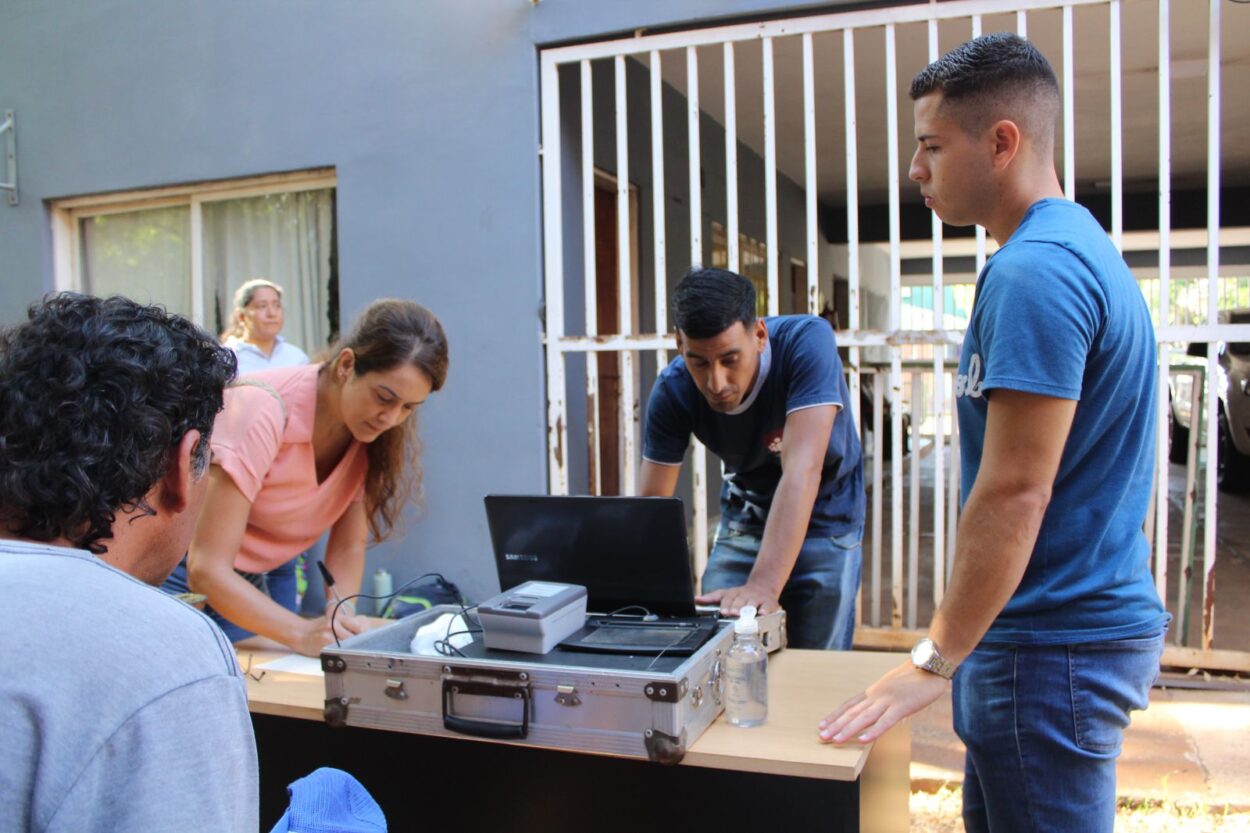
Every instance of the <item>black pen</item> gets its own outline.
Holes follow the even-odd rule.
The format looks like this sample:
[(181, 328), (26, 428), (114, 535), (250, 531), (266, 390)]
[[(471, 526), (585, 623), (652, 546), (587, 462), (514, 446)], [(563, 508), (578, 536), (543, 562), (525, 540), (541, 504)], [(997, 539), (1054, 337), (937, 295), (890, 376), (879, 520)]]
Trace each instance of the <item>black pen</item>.
[(355, 614), (355, 610), (350, 603), (345, 603), (335, 588), (335, 580), (328, 568), (323, 561), (317, 561), (316, 563), (325, 584), (330, 590), (337, 605), (345, 605), (350, 613)]

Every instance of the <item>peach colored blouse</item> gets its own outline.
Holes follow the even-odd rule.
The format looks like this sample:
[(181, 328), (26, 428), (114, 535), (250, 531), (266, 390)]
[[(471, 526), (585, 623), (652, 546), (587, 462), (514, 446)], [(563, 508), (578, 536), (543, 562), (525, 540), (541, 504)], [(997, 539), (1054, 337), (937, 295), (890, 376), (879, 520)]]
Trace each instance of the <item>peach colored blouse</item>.
[[(269, 571), (309, 548), (356, 501), (363, 500), (368, 463), (364, 444), (354, 440), (340, 461), (323, 482), (318, 483), (312, 442), (319, 364), (257, 372), (248, 376), (268, 384), (282, 397), (281, 405), (271, 392), (251, 384), (227, 388), (224, 408), (215, 421), (211, 442), (214, 464), (221, 466), (252, 505), (242, 544), (234, 565), (239, 570), (256, 573)], [(284, 428), (283, 403), (287, 412)]]

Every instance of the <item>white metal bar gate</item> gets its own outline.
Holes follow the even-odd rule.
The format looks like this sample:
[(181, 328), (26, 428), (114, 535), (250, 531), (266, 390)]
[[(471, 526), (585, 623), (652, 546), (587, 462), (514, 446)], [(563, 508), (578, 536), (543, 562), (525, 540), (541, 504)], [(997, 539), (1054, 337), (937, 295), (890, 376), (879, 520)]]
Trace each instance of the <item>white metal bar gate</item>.
[[(1108, 106), (1111, 238), (1123, 248), (1124, 160), (1122, 116), (1124, 21), (1155, 19), (1158, 35), (1158, 165), (1159, 199), (1158, 345), (1160, 369), (1157, 498), (1149, 525), (1159, 594), (1169, 599), (1167, 409), (1171, 343), (1250, 340), (1250, 325), (1220, 324), (1214, 283), (1220, 271), (1220, 0), (1207, 0), (1207, 323), (1176, 326), (1169, 315), (1171, 230), (1170, 0), (958, 0), (718, 27), (543, 50), (540, 59), (547, 385), (550, 492), (566, 494), (582, 474), (570, 471), (570, 391), (585, 390), (586, 490), (634, 492), (639, 450), (644, 364), (658, 373), (674, 347), (665, 305), (670, 281), (692, 263), (709, 261), (705, 223), (722, 217), (725, 266), (743, 271), (743, 217), (763, 215), (767, 313), (780, 312), (779, 150), (801, 143), (802, 153), (791, 154), (788, 181), (802, 190), (803, 209), (786, 227), (802, 222), (806, 283), (788, 311), (821, 312), (822, 265), (818, 173), (840, 173), (845, 215), (846, 322), (836, 335), (846, 348), (852, 412), (862, 430), (870, 430), (871, 517), (860, 643), (905, 644), (941, 600), (956, 542), (959, 486), (957, 429), (952, 414), (953, 365), (965, 322), (948, 309), (942, 223), (933, 215), (930, 232), (932, 302), (927, 327), (904, 326), (902, 319), (901, 165), (910, 153), (910, 138), (900, 151), (900, 130), (909, 130), (901, 62), (919, 68), (949, 47), (992, 26), (1041, 37), (1058, 29), (1057, 48), (1048, 51), (1062, 82), (1062, 179), (1069, 198), (1077, 191), (1076, 76), (1092, 46), (1076, 51), (1077, 14), (1105, 19)], [(1200, 644), (1186, 649), (1184, 632), (1168, 656), (1176, 663), (1250, 671), (1250, 653), (1214, 650), (1215, 466), (1207, 466), (1203, 499), (1203, 621)], [(599, 241), (595, 203), (596, 167), (611, 168), (610, 157), (595, 154), (596, 142), (614, 144), (617, 332), (596, 329)], [(615, 421), (620, 455), (616, 483), (604, 482), (599, 354), (619, 356)], [(694, 554), (700, 574), (708, 551), (707, 454), (696, 440), (691, 456)], [(802, 126), (778, 144), (778, 62), (798, 54)], [(889, 230), (880, 244), (861, 241), (862, 191), (885, 186)], [(889, 255), (886, 310), (865, 308), (864, 255), (871, 247)], [(762, 195), (743, 203), (745, 135), (762, 135)], [(649, 229), (631, 227), (631, 166), (646, 168), (651, 195)], [(635, 309), (634, 235), (648, 243), (650, 309)], [(613, 131), (594, 107), (595, 68), (611, 74)], [(1206, 459), (1215, 460), (1217, 403), (1214, 395), (1205, 399)], [(721, 145), (703, 137), (710, 126), (724, 132), (723, 171), (703, 161)], [(818, 135), (819, 111), (841, 114), (841, 135)], [(921, 473), (928, 466), (932, 505), (927, 530), (921, 519)], [(864, 76), (865, 56), (883, 56), (884, 88)], [(874, 378), (870, 424), (860, 422), (860, 387)], [(584, 322), (567, 316), (566, 294), (580, 285)], [(866, 151), (886, 146), (885, 172), (873, 168), (865, 181)], [(685, 123), (665, 117), (665, 99), (684, 95)], [(641, 79), (648, 106), (630, 108), (630, 73)], [(979, 272), (988, 253), (985, 230), (975, 229), (975, 271)], [(722, 92), (700, 88), (700, 62), (723, 81)], [(889, 517), (889, 584), (883, 583), (883, 521)], [(579, 355), (585, 380), (570, 384), (567, 365)], [(900, 33), (912, 44), (918, 29), (927, 47), (898, 52)], [(864, 121), (876, 122), (884, 109), (884, 135), (864, 135)], [(921, 542), (931, 547), (931, 576), (920, 573)], [(837, 75), (842, 85), (817, 98), (817, 83)], [(630, 148), (642, 138), (644, 113), (650, 125), (648, 153)], [(565, 233), (581, 237), (580, 258), (565, 251)], [(822, 139), (845, 149), (843, 159), (817, 151)], [(703, 195), (711, 179), (724, 184), (714, 205)], [(565, 201), (581, 198), (581, 214), (565, 214)], [(889, 451), (883, 448), (884, 412), (889, 402)], [(1217, 357), (1210, 350), (1205, 375), (1215, 378)], [(672, 208), (684, 201), (689, 208), (685, 226)], [(910, 430), (903, 423), (901, 403), (910, 398)], [(565, 190), (563, 176), (580, 176), (579, 188)], [(719, 106), (717, 125), (699, 98)], [(670, 252), (670, 240), (689, 241), (687, 251)], [(889, 586), (889, 618), (883, 617), (880, 600)], [(1186, 533), (1195, 495), (1187, 489)], [(744, 89), (756, 97), (740, 111)], [(666, 177), (666, 166), (689, 177)], [(931, 592), (920, 597), (922, 574)]]

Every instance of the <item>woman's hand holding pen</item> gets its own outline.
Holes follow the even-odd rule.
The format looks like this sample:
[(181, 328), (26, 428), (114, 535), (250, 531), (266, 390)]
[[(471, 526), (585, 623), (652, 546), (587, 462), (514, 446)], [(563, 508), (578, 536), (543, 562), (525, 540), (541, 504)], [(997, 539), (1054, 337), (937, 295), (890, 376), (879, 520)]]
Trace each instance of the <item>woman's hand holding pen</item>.
[(328, 604), (326, 614), (319, 617), (304, 620), (297, 637), (291, 644), (291, 648), (304, 655), (314, 657), (319, 656), (322, 648), (335, 642), (335, 631), (341, 641), (366, 630), (368, 626), (364, 618), (348, 611), (348, 606), (344, 605), (334, 617), (334, 628), (332, 632), (330, 619), (333, 612), (333, 604)]

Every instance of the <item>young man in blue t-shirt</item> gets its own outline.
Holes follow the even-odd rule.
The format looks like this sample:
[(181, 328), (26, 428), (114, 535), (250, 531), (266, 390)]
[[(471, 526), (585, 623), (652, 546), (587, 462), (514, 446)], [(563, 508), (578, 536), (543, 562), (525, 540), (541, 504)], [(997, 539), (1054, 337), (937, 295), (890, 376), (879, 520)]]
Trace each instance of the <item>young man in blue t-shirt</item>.
[(906, 662), (821, 721), (820, 737), (834, 742), (869, 741), (943, 694), (953, 674), (954, 727), (967, 747), (963, 813), (966, 830), (1112, 831), (1115, 812), (1115, 762), (1131, 710), (1144, 708), (1158, 668), (1168, 616), (1152, 583), (1143, 523), (1151, 493), (1155, 423), (1156, 347), (1150, 315), (1132, 275), (1100, 226), (1084, 208), (1064, 199), (1054, 168), (1053, 145), (1059, 98), (1055, 76), (1044, 56), (1016, 35), (996, 34), (966, 42), (921, 72), (912, 83), (917, 146), (910, 171), (929, 207), (951, 225), (981, 224), (1002, 244), (979, 276), (976, 298), (955, 385), (963, 460), (963, 511), (951, 582), (928, 633)]
[(640, 492), (644, 495), (671, 495), (692, 433), (725, 462), (720, 524), (698, 602), (721, 605), (722, 614), (736, 615), (741, 607), (754, 604), (762, 614), (781, 607), (786, 611), (789, 644), (794, 647), (849, 650), (855, 626), (855, 601), (860, 579), (864, 495), (860, 444), (851, 415), (843, 410), (849, 396), (831, 327), (824, 320), (807, 314), (757, 319), (755, 289), (748, 279), (726, 270), (694, 268), (676, 286), (673, 302), (679, 356), (661, 373), (648, 402)]

